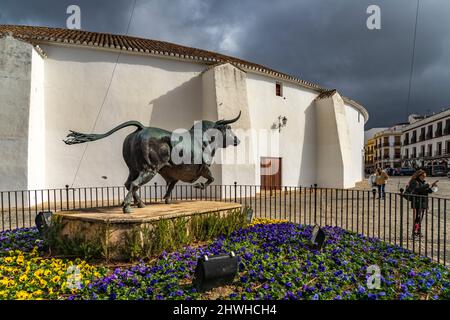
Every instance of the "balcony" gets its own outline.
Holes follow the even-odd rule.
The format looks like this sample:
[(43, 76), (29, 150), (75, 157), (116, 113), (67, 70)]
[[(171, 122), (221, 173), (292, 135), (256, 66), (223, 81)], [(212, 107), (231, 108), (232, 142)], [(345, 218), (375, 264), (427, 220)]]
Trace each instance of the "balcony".
[(411, 139), (411, 144), (413, 144), (417, 142), (417, 140), (415, 136), (414, 135)]
[(442, 152), (442, 150), (436, 150), (434, 155), (436, 156), (434, 157), (438, 157), (443, 155)]
[(394, 159), (401, 159), (401, 154), (395, 154), (394, 157)]
[(389, 147), (390, 145), (390, 143), (388, 142), (384, 142), (382, 146), (385, 147)]
[(428, 131), (426, 135), (426, 139), (429, 140), (433, 138), (433, 136), (432, 131)]
[(389, 160), (390, 158), (390, 156), (388, 155), (384, 155), (383, 158), (385, 160)]
[(450, 156), (450, 150), (444, 149), (443, 151), (443, 155), (446, 156)]
[(394, 141), (393, 145), (396, 147), (400, 147), (401, 145), (401, 141)]
[(403, 145), (406, 146), (410, 143), (409, 142), (408, 140), (410, 140), (405, 138), (403, 141)]
[(419, 158), (423, 158), (424, 157), (424, 153), (422, 152), (419, 153)]
[(418, 158), (415, 156), (417, 155), (413, 153), (412, 155), (411, 153), (411, 159), (413, 159)]
[(425, 139), (425, 133), (423, 133), (425, 132), (421, 133), (419, 137), (419, 141), (424, 141)]
[(432, 157), (432, 152), (429, 152), (425, 153), (425, 158), (429, 158)]
[(450, 135), (450, 122), (446, 124), (446, 126), (444, 130), (444, 135)]
[(435, 132), (435, 137), (441, 137), (443, 135), (442, 132), (442, 128), (438, 128)]

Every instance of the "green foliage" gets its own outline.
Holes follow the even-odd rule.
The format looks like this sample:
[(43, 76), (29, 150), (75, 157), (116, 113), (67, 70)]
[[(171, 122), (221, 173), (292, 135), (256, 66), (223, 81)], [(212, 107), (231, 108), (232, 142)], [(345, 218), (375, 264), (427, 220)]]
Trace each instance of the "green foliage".
[(108, 239), (108, 226), (102, 228), (96, 232), (94, 238), (87, 238), (88, 228), (85, 226), (78, 226), (77, 229), (72, 232), (73, 236), (69, 237), (62, 233), (64, 227), (67, 222), (63, 221), (62, 217), (56, 215), (52, 217), (52, 223), (45, 236), (45, 241), (47, 242), (51, 254), (83, 257), (85, 259), (89, 259), (103, 257), (107, 260), (109, 256)]
[(245, 223), (245, 216), (248, 208), (231, 210), (225, 213), (217, 212), (206, 214), (196, 214), (190, 217), (181, 217), (170, 219), (162, 219), (142, 227), (137, 227), (125, 234), (124, 245), (121, 249), (122, 255), (128, 259), (133, 260), (141, 258), (149, 258), (159, 254), (164, 251), (173, 251), (191, 243), (197, 241), (206, 241), (211, 240), (220, 235), (228, 235), (235, 230), (243, 227)]

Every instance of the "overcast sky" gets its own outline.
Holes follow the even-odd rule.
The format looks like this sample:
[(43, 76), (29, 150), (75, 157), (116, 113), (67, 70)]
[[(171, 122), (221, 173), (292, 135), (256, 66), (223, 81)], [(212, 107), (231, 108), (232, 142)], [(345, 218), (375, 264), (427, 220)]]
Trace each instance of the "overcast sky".
[[(359, 102), (368, 109), (371, 117), (366, 127), (387, 126), (406, 120), (409, 81), (417, 0), (208, 0), (136, 0), (136, 7), (130, 26), (129, 35), (167, 41), (219, 52), (255, 62), (324, 86), (338, 89), (340, 93)], [(410, 113), (431, 113), (450, 107), (450, 0), (420, 0), (411, 100), (409, 107)], [(130, 17), (133, 0), (0, 0), (0, 24), (17, 24), (62, 27), (66, 27), (66, 9), (71, 3), (81, 6), (81, 26), (83, 30), (125, 34)], [(366, 27), (367, 9), (372, 3), (381, 7), (381, 30), (370, 30)]]

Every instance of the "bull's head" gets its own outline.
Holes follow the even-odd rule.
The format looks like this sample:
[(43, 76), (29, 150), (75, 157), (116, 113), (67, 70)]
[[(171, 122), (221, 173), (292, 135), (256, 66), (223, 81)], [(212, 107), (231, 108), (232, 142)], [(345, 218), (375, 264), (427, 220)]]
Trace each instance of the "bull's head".
[(236, 135), (233, 132), (230, 125), (231, 124), (235, 122), (239, 119), (241, 115), (241, 111), (240, 111), (237, 117), (233, 119), (227, 120), (220, 120), (215, 122), (214, 127), (216, 129), (220, 131), (223, 138), (223, 142), (222, 146), (225, 148), (231, 145), (235, 146), (239, 145), (240, 141)]

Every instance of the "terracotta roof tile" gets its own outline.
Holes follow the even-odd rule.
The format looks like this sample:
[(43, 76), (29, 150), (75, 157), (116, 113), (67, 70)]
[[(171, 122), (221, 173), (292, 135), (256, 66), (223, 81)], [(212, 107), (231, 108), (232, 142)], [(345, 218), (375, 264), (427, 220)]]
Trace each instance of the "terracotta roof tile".
[(318, 100), (328, 98), (334, 95), (337, 91), (336, 89), (330, 89), (332, 90), (325, 91), (320, 94), (316, 99)]

